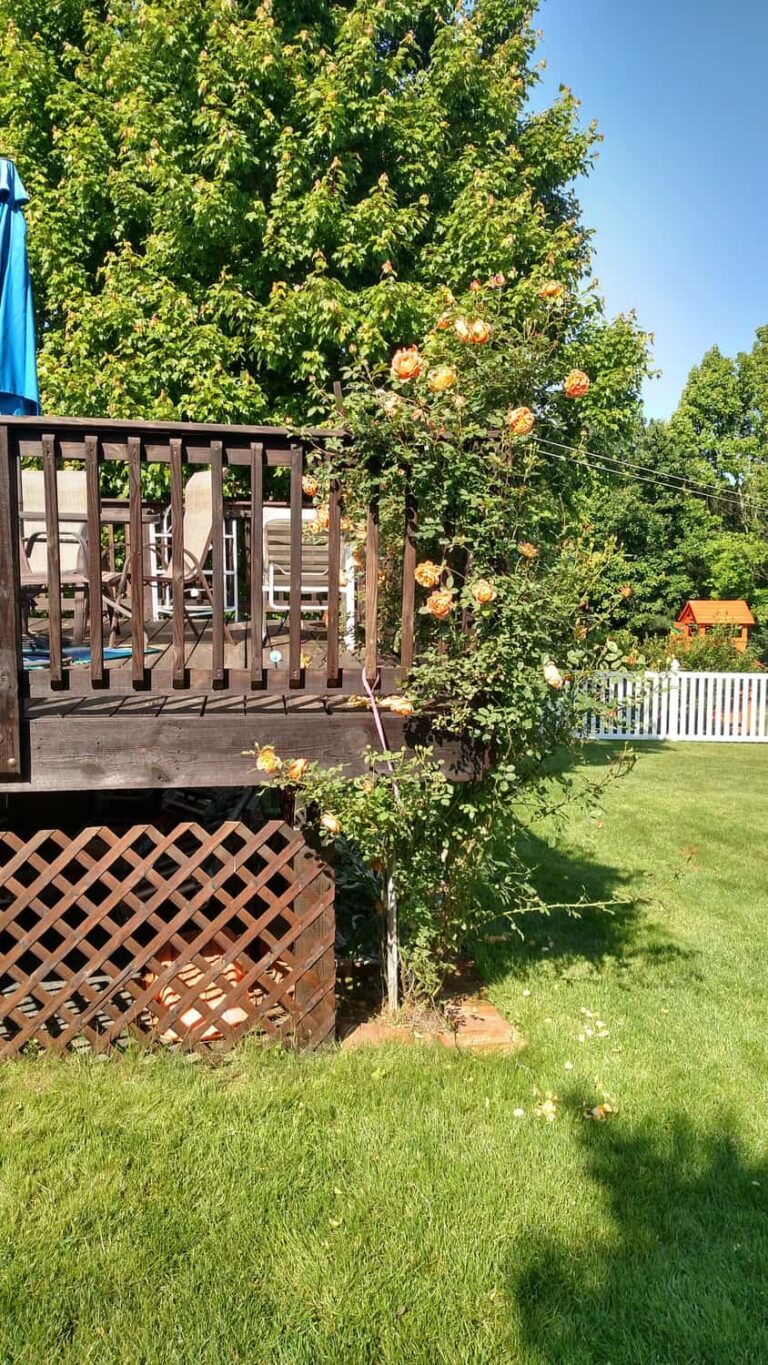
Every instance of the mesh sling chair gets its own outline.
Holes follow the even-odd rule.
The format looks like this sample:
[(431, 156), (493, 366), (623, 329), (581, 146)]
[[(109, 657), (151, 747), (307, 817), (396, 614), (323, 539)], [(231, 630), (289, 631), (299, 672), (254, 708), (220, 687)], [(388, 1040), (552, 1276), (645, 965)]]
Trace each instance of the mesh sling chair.
[[(210, 470), (201, 470), (190, 476), (184, 488), (183, 544), (184, 552), (184, 615), (196, 639), (203, 632), (198, 632), (188, 594), (201, 594), (207, 602), (207, 609), (213, 614), (213, 595), (204, 569), (212, 547), (213, 515), (212, 480)], [(173, 579), (171, 566), (169, 562), (155, 572), (144, 573), (143, 584), (171, 588)], [(127, 557), (120, 586), (121, 597), (125, 594), (129, 580), (129, 563)], [(230, 644), (235, 644), (225, 620), (224, 626), (225, 636)]]

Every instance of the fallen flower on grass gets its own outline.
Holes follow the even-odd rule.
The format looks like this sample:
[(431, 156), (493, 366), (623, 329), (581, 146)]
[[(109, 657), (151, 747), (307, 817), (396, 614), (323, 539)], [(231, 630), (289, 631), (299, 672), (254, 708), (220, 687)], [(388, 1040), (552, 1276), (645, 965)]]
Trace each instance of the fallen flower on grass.
[(523, 1108), (518, 1107), (513, 1110), (513, 1117), (520, 1118), (524, 1117), (525, 1112)]
[(573, 1071), (573, 1063), (570, 1061), (566, 1061), (564, 1064), (564, 1070), (569, 1071)]
[(545, 1119), (548, 1122), (554, 1122), (557, 1115), (557, 1106), (558, 1098), (555, 1094), (548, 1092), (543, 1100), (535, 1107), (534, 1112), (535, 1116)]
[(584, 1113), (585, 1119), (591, 1120), (597, 1122), (606, 1122), (609, 1117), (618, 1113), (617, 1107), (613, 1104), (606, 1102), (590, 1107), (585, 1104)]

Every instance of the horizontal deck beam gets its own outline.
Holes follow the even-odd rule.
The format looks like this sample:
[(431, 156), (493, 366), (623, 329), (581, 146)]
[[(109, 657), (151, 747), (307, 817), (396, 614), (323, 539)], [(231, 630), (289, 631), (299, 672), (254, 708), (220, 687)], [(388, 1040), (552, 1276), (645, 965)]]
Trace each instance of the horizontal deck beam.
[[(370, 713), (327, 711), (321, 700), (305, 699), (289, 712), (276, 705), (250, 709), (242, 697), (217, 700), (215, 710), (194, 711), (194, 698), (185, 698), (186, 710), (164, 712), (164, 702), (173, 708), (182, 700), (176, 697), (149, 696), (131, 699), (132, 708), (111, 715), (100, 713), (95, 699), (88, 699), (80, 705), (66, 700), (29, 710), (23, 723), (24, 751), (22, 781), (0, 782), (0, 794), (15, 796), (28, 792), (81, 791), (185, 787), (246, 787), (264, 779), (243, 750), (272, 744), (283, 759), (303, 757), (327, 766), (343, 766), (346, 775), (353, 776), (365, 771), (364, 754), (367, 747), (377, 747), (375, 727)], [(448, 776), (455, 781), (469, 780), (478, 770), (478, 758), (459, 740), (435, 744)], [(413, 722), (385, 714), (382, 719), (391, 749), (430, 742), (429, 725), (424, 716)]]

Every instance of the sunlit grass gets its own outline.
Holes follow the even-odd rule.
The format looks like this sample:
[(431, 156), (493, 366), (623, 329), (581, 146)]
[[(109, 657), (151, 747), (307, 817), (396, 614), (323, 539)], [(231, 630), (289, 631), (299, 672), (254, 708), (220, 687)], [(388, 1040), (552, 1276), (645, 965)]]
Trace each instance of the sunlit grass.
[[(768, 1195), (765, 1118), (768, 879), (762, 848), (768, 820), (768, 754), (759, 747), (681, 746), (642, 752), (634, 772), (608, 790), (600, 815), (580, 809), (561, 827), (533, 827), (529, 839), (542, 889), (554, 900), (623, 900), (616, 910), (531, 922), (529, 942), (480, 948), (480, 964), (494, 999), (518, 1024), (528, 1043), (516, 1057), (482, 1057), (441, 1049), (393, 1048), (304, 1059), (251, 1046), (217, 1069), (178, 1058), (134, 1055), (108, 1063), (28, 1061), (0, 1068), (0, 1363), (216, 1363), (542, 1362), (640, 1365), (767, 1361)], [(606, 1092), (619, 1110), (602, 1125), (582, 1117)], [(536, 1102), (548, 1092), (558, 1096), (554, 1123), (534, 1116)]]

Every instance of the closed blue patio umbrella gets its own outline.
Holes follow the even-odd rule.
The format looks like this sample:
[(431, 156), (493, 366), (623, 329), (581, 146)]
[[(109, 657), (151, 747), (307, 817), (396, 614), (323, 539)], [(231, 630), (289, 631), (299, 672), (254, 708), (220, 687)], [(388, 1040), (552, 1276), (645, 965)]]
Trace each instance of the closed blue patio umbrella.
[(13, 161), (0, 157), (0, 414), (36, 415), (40, 412), (36, 359), (33, 302), (26, 247), (26, 226), (22, 209), (28, 197)]

